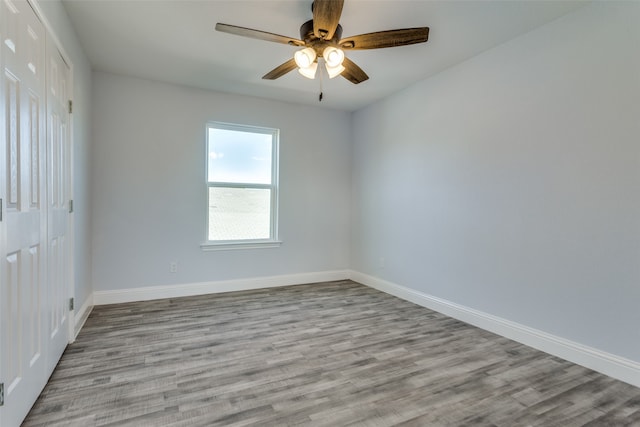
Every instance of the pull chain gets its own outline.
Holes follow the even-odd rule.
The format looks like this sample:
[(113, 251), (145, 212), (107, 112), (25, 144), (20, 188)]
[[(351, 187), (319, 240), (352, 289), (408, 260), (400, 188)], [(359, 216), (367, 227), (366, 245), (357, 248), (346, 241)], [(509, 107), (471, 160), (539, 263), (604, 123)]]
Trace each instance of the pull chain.
[(320, 60), (319, 62), (319, 81), (320, 87), (319, 102), (321, 102), (323, 98), (323, 74), (324, 64), (320, 64)]

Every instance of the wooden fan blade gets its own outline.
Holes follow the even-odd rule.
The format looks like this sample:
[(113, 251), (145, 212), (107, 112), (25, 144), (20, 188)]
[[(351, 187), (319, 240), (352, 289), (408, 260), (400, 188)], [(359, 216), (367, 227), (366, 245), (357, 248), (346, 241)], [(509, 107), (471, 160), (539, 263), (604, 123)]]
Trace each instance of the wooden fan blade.
[(263, 76), (262, 79), (274, 80), (280, 77), (297, 68), (297, 66), (294, 59), (291, 59), (286, 62), (280, 65)]
[(341, 74), (346, 79), (355, 84), (358, 84), (369, 79), (368, 75), (357, 65), (352, 61), (345, 57), (342, 65), (346, 68)]
[(374, 49), (409, 45), (428, 41), (429, 27), (414, 28), (400, 29), (363, 34), (345, 38), (339, 41), (339, 45), (344, 49)]
[(216, 23), (215, 30), (227, 33), (256, 39), (273, 42), (298, 46), (304, 46), (305, 42), (301, 40), (258, 30), (242, 27), (220, 23)]
[(343, 6), (344, 0), (314, 0), (313, 5), (313, 17), (314, 35), (320, 39), (331, 40), (334, 35), (339, 22)]

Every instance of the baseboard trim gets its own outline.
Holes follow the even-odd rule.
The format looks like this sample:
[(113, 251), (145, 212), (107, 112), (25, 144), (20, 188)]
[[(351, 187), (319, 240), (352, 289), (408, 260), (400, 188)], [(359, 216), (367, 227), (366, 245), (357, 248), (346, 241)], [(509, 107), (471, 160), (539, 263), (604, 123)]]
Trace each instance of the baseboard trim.
[(191, 283), (172, 285), (142, 287), (119, 290), (95, 291), (93, 295), (93, 301), (95, 305), (101, 305), (170, 298), (238, 291), (322, 282), (348, 279), (350, 274), (349, 270), (334, 270), (327, 271), (263, 277), (210, 282)]
[(353, 270), (349, 277), (354, 281), (438, 312), (545, 352), (625, 382), (640, 388), (640, 363), (569, 340), (458, 304), (371, 276)]
[(74, 330), (73, 341), (75, 341), (81, 329), (84, 325), (90, 314), (93, 308), (94, 304), (94, 297), (91, 293), (77, 312), (74, 317)]

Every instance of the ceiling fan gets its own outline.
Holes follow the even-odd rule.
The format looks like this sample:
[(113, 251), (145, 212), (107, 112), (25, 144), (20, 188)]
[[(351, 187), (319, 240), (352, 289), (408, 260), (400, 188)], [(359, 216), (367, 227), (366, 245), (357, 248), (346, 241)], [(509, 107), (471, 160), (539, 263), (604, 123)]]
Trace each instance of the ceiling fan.
[(263, 79), (274, 80), (297, 68), (303, 76), (313, 79), (317, 73), (319, 61), (323, 63), (330, 78), (340, 75), (356, 85), (370, 78), (359, 66), (344, 56), (344, 50), (374, 49), (409, 45), (428, 41), (429, 27), (422, 27), (381, 31), (342, 38), (342, 27), (339, 22), (342, 11), (344, 0), (314, 0), (312, 4), (313, 19), (306, 22), (300, 27), (300, 39), (293, 38), (253, 29), (220, 23), (215, 24), (218, 31), (273, 42), (285, 44), (303, 48), (296, 52), (293, 58), (285, 62), (264, 75)]

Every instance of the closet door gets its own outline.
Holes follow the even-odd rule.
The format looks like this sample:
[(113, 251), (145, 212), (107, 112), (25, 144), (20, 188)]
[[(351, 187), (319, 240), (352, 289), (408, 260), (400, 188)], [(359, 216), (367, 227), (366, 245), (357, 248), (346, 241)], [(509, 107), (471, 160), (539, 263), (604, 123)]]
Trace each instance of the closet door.
[(47, 228), (48, 266), (47, 277), (48, 297), (46, 305), (46, 312), (48, 329), (47, 334), (49, 353), (48, 371), (52, 373), (69, 340), (69, 298), (72, 294), (70, 282), (70, 253), (71, 247), (70, 228), (70, 181), (71, 171), (69, 121), (69, 96), (70, 70), (53, 43), (47, 42), (47, 105), (46, 109), (47, 119)]
[(0, 346), (0, 381), (4, 386), (4, 404), (0, 409), (0, 424), (7, 426), (19, 425), (48, 379), (47, 368), (46, 320), (43, 315), (43, 306), (46, 300), (46, 198), (45, 105), (45, 33), (42, 25), (26, 0), (1, 0), (0, 5), (0, 24), (2, 73), (0, 77), (2, 103), (0, 109), (0, 162), (2, 169), (0, 180), (0, 197), (2, 201), (2, 245), (0, 251)]

